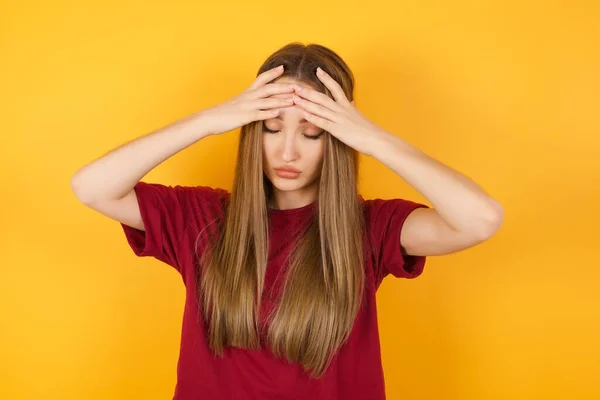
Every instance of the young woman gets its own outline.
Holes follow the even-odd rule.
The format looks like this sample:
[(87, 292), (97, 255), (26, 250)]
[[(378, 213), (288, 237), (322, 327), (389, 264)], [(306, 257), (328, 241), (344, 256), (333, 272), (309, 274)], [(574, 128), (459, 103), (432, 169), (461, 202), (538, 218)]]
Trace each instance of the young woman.
[[(336, 53), (323, 46), (290, 43), (267, 58), (251, 86), (234, 99), (195, 114), (117, 148), (80, 169), (71, 180), (73, 190), (82, 203), (121, 223), (129, 244), (137, 256), (152, 256), (172, 266), (180, 272), (187, 289), (175, 399), (385, 399), (385, 392), (374, 294), (386, 275), (413, 279), (422, 273), (426, 256), (452, 253), (481, 243), (496, 232), (503, 218), (502, 207), (473, 182), (367, 120), (353, 104), (354, 77), (346, 64)], [(241, 126), (237, 167), (231, 193), (220, 188), (171, 186), (140, 181), (151, 170), (171, 156), (206, 137), (230, 131)], [(357, 193), (358, 152), (377, 158), (418, 190), (434, 207), (402, 199), (366, 200)]]

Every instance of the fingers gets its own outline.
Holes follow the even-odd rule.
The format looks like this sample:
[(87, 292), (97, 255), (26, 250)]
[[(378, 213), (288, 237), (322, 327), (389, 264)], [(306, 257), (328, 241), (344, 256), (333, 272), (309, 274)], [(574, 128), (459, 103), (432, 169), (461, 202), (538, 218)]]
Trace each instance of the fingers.
[(273, 108), (280, 108), (292, 106), (294, 104), (293, 97), (287, 98), (271, 98), (254, 100), (252, 103), (252, 106), (254, 109), (265, 110)]
[(278, 67), (268, 70), (264, 72), (259, 75), (248, 89), (250, 91), (257, 89), (265, 85), (279, 76), (284, 72), (283, 66), (278, 66)]
[(296, 94), (301, 97), (310, 101), (321, 105), (333, 111), (339, 112), (341, 109), (340, 104), (336, 103), (335, 101), (325, 94), (317, 91), (310, 88), (306, 88), (298, 86), (296, 89)]
[(290, 83), (269, 83), (262, 87), (253, 91), (250, 96), (251, 98), (255, 99), (262, 98), (279, 94), (292, 93), (294, 92), (294, 84)]
[(349, 103), (348, 99), (347, 99), (343, 90), (339, 84), (324, 71), (319, 67), (316, 74), (317, 76), (330, 91), (335, 100), (341, 104), (348, 105)]
[(279, 114), (279, 109), (271, 109), (273, 110), (263, 111), (259, 110), (254, 112), (254, 118), (252, 118), (256, 121), (269, 119), (274, 118), (276, 118)]
[(331, 121), (321, 117), (312, 114), (306, 111), (305, 110), (304, 115), (305, 119), (320, 128), (328, 132), (330, 132), (331, 131), (332, 123)]
[(307, 111), (316, 116), (322, 117), (334, 122), (338, 120), (337, 113), (321, 105), (301, 98), (296, 96), (294, 99), (294, 103), (296, 104), (306, 111)]

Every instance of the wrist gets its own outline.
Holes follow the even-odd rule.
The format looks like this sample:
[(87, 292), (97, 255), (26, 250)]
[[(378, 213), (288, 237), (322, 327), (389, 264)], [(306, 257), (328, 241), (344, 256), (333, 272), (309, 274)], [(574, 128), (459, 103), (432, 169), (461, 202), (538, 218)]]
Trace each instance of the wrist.
[(194, 128), (193, 131), (201, 138), (214, 135), (214, 133), (210, 128), (210, 126), (206, 112), (206, 110), (201, 110), (196, 112), (189, 117), (190, 121)]
[(419, 152), (417, 149), (399, 137), (385, 131), (378, 131), (373, 137), (371, 149), (371, 156), (372, 156), (381, 160), (392, 157), (400, 153), (402, 154)]
[(392, 146), (396, 146), (396, 141), (393, 139), (397, 139), (394, 135), (382, 130), (376, 130), (370, 135), (369, 142), (368, 151), (368, 155), (376, 158)]

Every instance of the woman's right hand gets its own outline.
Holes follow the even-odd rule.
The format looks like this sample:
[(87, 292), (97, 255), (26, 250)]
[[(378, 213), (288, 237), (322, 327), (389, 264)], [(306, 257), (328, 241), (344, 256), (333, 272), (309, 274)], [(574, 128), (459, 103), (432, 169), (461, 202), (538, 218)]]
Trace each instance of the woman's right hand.
[[(227, 132), (254, 121), (275, 118), (279, 113), (278, 109), (293, 105), (293, 99), (294, 85), (290, 83), (268, 83), (281, 75), (284, 70), (282, 66), (264, 72), (258, 76), (251, 86), (239, 95), (234, 98), (213, 107), (203, 110), (199, 113), (201, 117), (204, 131), (211, 135), (217, 135)], [(272, 95), (290, 93), (289, 98), (268, 98)]]

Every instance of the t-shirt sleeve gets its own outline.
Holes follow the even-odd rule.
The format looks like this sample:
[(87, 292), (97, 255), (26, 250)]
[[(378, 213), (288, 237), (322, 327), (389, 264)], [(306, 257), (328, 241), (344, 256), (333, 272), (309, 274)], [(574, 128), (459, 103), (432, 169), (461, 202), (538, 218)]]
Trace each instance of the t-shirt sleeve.
[(418, 208), (430, 208), (426, 205), (403, 199), (374, 199), (366, 201), (367, 209), (367, 226), (373, 259), (374, 275), (377, 287), (389, 273), (398, 278), (417, 278), (423, 271), (426, 260), (425, 256), (415, 256), (407, 255), (401, 250), (400, 241), (401, 230), (406, 219), (411, 212)]
[(200, 225), (213, 218), (221, 211), (221, 196), (226, 192), (221, 189), (199, 186), (168, 186), (154, 183), (138, 182), (134, 188), (145, 230), (140, 230), (121, 223), (124, 232), (129, 245), (136, 255), (142, 257), (148, 256), (153, 257), (175, 268), (185, 277), (184, 269), (194, 251), (191, 246), (187, 232), (198, 231)]

